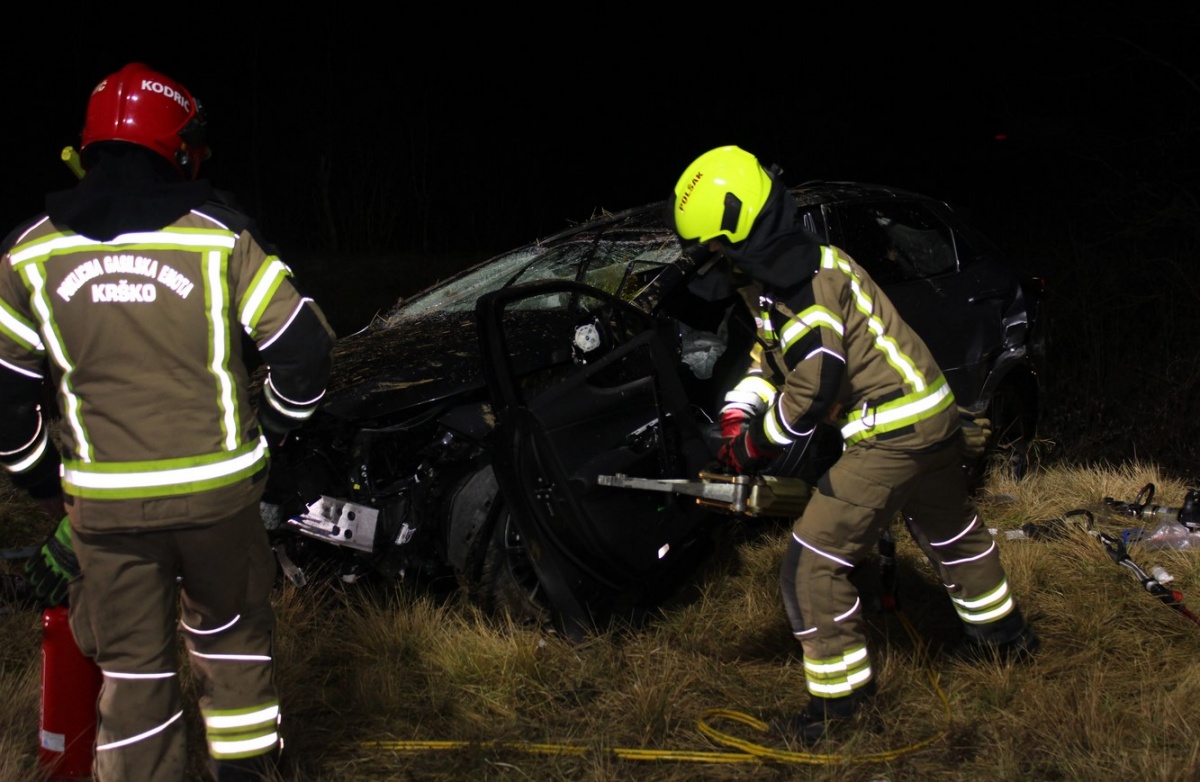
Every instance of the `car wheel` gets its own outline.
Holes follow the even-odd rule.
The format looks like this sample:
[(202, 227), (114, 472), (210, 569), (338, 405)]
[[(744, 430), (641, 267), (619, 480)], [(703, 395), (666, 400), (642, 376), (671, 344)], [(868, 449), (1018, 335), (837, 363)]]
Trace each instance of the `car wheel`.
[(500, 501), (497, 483), (492, 466), (484, 464), (461, 480), (452, 492), (446, 517), (446, 529), (444, 543), (447, 560), (452, 567), (461, 585), (469, 591), (477, 584), (492, 530), (500, 510)]
[(506, 616), (518, 624), (543, 625), (553, 620), (538, 579), (529, 559), (525, 544), (508, 511), (504, 509), (498, 516), (484, 558), (479, 580), (478, 597), (485, 611), (495, 616)]

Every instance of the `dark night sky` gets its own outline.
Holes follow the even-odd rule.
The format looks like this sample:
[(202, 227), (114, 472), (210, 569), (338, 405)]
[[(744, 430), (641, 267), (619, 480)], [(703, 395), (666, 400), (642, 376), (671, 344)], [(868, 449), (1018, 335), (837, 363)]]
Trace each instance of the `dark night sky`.
[(733, 142), (783, 166), (789, 185), (811, 178), (874, 180), (921, 190), (1009, 220), (1046, 220), (1046, 204), (1095, 186), (1092, 177), (1179, 177), (1192, 166), (1200, 112), (1195, 47), (1200, 34), (1200, 12), (1100, 2), (1083, 11), (1028, 11), (997, 5), (918, 19), (900, 12), (790, 10), (786, 16), (733, 19), (698, 17), (668, 27), (646, 6), (635, 16), (612, 10), (590, 22), (582, 5), (568, 18), (456, 6), (428, 11), (425, 18), (349, 13), (342, 19), (223, 18), (196, 28), (156, 18), (140, 20), (152, 34), (137, 34), (125, 19), (74, 25), (88, 33), (51, 50), (40, 35), (9, 47), (7, 83), (16, 99), (6, 121), (4, 222), (12, 224), (39, 211), (43, 192), (68, 186), (73, 179), (57, 158), (62, 145), (76, 142), (88, 93), (102, 76), (136, 59), (179, 79), (210, 108), (213, 157), (205, 173), (218, 185), (234, 191), (286, 252), (497, 251), (554, 232), (601, 209), (616, 210), (666, 196), (683, 166), (707, 148)]

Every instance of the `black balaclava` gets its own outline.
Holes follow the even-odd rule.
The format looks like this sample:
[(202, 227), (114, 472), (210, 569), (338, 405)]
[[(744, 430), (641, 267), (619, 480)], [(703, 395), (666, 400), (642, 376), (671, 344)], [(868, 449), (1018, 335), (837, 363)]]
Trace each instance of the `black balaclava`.
[(819, 267), (821, 240), (796, 221), (797, 205), (780, 181), (776, 177), (770, 195), (748, 236), (741, 242), (726, 244), (724, 254), (735, 267), (769, 288), (780, 290), (789, 290), (808, 282)]
[(88, 150), (86, 175), (73, 189), (46, 194), (45, 201), (47, 214), (55, 225), (100, 241), (107, 241), (127, 232), (160, 229), (172, 223), (193, 209), (212, 199), (214, 190), (206, 180), (186, 180), (168, 161), (152, 150), (124, 142), (103, 142)]
[(796, 222), (797, 205), (776, 173), (773, 177), (772, 190), (747, 237), (742, 241), (723, 245), (727, 262), (718, 261), (705, 273), (694, 278), (689, 285), (691, 292), (706, 300), (715, 301), (729, 297), (743, 284), (746, 275), (772, 289), (786, 291), (808, 282), (819, 266), (821, 239)]

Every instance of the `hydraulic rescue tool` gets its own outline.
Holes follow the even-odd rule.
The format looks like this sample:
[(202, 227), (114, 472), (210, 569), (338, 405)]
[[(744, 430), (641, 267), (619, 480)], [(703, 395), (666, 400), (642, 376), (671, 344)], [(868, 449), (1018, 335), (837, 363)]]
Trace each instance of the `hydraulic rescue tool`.
[(1200, 531), (1200, 488), (1188, 488), (1181, 507), (1152, 505), (1155, 493), (1155, 485), (1149, 482), (1138, 493), (1133, 502), (1116, 501), (1111, 497), (1104, 497), (1104, 504), (1112, 513), (1137, 519), (1143, 522), (1158, 522), (1169, 521), (1179, 523), (1192, 532)]
[(807, 504), (811, 494), (810, 486), (801, 479), (762, 475), (730, 475), (704, 471), (700, 471), (697, 479), (648, 479), (629, 476), (621, 473), (610, 475), (597, 475), (599, 485), (658, 491), (694, 497), (697, 503), (732, 514), (751, 516), (799, 516)]

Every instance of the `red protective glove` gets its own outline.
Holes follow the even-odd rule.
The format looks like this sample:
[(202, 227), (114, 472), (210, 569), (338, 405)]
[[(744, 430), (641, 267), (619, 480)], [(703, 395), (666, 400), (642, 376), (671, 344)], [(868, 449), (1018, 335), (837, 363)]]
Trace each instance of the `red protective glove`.
[(751, 420), (748, 412), (740, 408), (726, 408), (719, 414), (719, 421), (722, 439), (728, 441), (741, 435)]
[(781, 453), (783, 449), (755, 444), (751, 428), (747, 427), (741, 434), (726, 441), (718, 451), (718, 460), (738, 474), (746, 474), (759, 471), (772, 461)]

